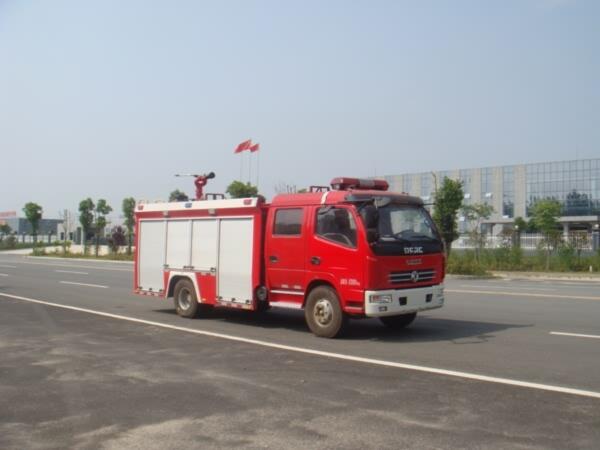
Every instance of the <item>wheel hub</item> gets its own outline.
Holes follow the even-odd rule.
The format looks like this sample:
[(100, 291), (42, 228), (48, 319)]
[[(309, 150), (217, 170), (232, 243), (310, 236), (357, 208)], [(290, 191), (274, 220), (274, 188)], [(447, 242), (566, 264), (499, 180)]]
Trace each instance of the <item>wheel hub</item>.
[(191, 294), (189, 290), (187, 289), (182, 289), (179, 294), (178, 298), (178, 302), (181, 309), (186, 310), (191, 306)]
[(321, 299), (316, 302), (314, 310), (314, 317), (317, 323), (321, 326), (325, 326), (329, 324), (332, 320), (333, 314), (332, 306), (329, 300), (325, 299)]

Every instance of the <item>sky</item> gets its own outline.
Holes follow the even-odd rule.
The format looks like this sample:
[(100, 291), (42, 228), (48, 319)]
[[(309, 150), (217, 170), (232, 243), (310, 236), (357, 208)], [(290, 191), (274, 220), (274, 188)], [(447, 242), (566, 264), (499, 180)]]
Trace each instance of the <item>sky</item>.
[[(594, 157), (600, 156), (600, 2), (594, 0), (402, 1), (224, 0), (214, 1), (56, 0), (52, 1), (0, 0), (0, 211), (20, 210), (29, 200), (41, 204), (46, 218), (56, 218), (62, 209), (76, 210), (82, 198), (106, 198), (119, 216), (123, 197), (152, 200), (165, 199), (174, 188), (193, 194), (192, 179), (174, 177), (175, 173), (217, 173), (206, 190), (221, 193), (234, 179), (251, 180), (270, 199), (278, 185), (326, 185), (335, 176), (377, 176), (415, 172)], [(250, 138), (262, 146), (249, 169), (250, 153), (234, 155), (236, 144)]]

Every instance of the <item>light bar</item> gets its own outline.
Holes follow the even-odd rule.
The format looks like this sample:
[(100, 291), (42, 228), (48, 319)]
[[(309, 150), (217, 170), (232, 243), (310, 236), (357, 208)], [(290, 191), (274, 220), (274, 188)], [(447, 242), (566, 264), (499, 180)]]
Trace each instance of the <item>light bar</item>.
[(364, 179), (344, 177), (338, 177), (331, 180), (331, 185), (333, 190), (342, 190), (357, 189), (357, 190), (364, 189), (364, 190), (371, 189), (369, 190), (387, 191), (389, 187), (388, 182), (384, 180)]

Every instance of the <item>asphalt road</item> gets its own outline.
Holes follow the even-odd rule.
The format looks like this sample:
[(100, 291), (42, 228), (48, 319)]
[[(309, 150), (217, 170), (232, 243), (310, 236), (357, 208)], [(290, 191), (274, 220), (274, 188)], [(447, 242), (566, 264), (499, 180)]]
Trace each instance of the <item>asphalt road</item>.
[(170, 302), (131, 294), (132, 267), (126, 264), (28, 258), (0, 254), (0, 449), (47, 448), (216, 448), (240, 446), (252, 448), (600, 448), (600, 283), (569, 281), (489, 280), (447, 280), (446, 307), (421, 315), (409, 329), (394, 334), (375, 320), (353, 321), (347, 338), (334, 340), (318, 339), (308, 332), (301, 312), (274, 309), (263, 316), (234, 311), (217, 310), (203, 318), (191, 321), (177, 317)]

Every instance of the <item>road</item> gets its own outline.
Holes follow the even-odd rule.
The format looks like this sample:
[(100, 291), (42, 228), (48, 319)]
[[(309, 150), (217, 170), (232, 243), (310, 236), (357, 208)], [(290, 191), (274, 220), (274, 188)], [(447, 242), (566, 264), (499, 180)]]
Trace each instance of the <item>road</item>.
[(132, 269), (130, 264), (44, 259), (0, 254), (0, 449), (45, 448), (187, 448), (191, 447), (308, 448), (600, 448), (600, 283), (568, 281), (490, 280), (447, 280), (446, 307), (422, 314), (409, 329), (392, 333), (375, 320), (353, 321), (347, 337), (333, 340), (315, 338), (307, 331), (301, 311), (273, 310), (262, 316), (240, 312), (217, 310), (198, 320), (177, 318), (170, 301), (131, 295)]

